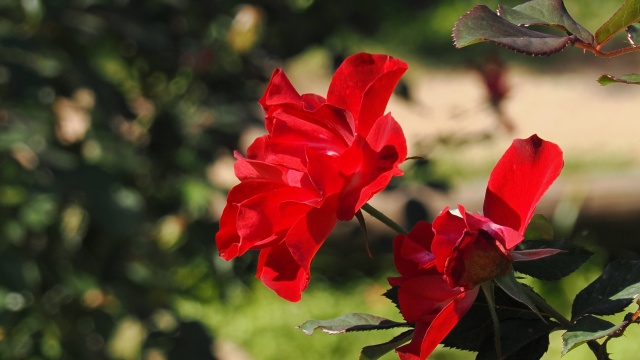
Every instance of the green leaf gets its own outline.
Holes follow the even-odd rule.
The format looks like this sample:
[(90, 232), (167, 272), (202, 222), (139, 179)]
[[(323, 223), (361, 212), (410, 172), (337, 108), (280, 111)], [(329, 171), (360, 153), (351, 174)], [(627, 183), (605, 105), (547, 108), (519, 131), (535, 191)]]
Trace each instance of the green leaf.
[[(533, 320), (519, 319), (507, 319), (500, 323), (502, 359), (507, 360), (539, 360), (547, 350), (549, 343), (549, 333), (560, 325), (551, 321), (546, 323), (538, 319)], [(478, 354), (475, 360), (490, 360), (498, 358), (494, 346), (485, 346)]]
[(594, 36), (586, 29), (576, 22), (568, 13), (562, 0), (532, 0), (512, 8), (501, 6), (497, 12), (500, 16), (518, 25), (544, 25), (558, 28), (569, 34), (574, 34), (581, 40), (592, 45), (594, 41)]
[(614, 335), (618, 330), (627, 325), (627, 322), (617, 325), (605, 320), (589, 315), (588, 315), (581, 318), (569, 329), (562, 336), (563, 342), (562, 355), (564, 355), (587, 341), (596, 340), (607, 336)]
[(307, 321), (298, 327), (307, 335), (311, 335), (317, 328), (326, 333), (332, 334), (336, 334), (348, 332), (389, 329), (399, 327), (410, 327), (410, 324), (397, 322), (369, 314), (359, 313), (349, 313), (333, 319), (323, 320), (311, 320)]
[[(560, 279), (572, 273), (587, 261), (593, 254), (587, 250), (580, 248), (573, 247), (556, 254), (530, 261), (514, 261), (513, 266), (514, 270), (518, 272), (541, 280), (552, 281)], [(548, 246), (562, 248), (562, 243), (555, 242), (526, 241), (522, 244), (526, 250), (547, 248)]]
[(524, 236), (525, 240), (552, 240), (554, 237), (554, 233), (553, 228), (549, 220), (542, 215), (536, 213), (533, 217), (526, 229)]
[(627, 36), (627, 37), (629, 41), (632, 45), (636, 46), (640, 45), (640, 25), (636, 24), (632, 24), (634, 25), (630, 25), (626, 28)]
[(596, 43), (602, 45), (612, 38), (615, 34), (632, 24), (640, 21), (640, 0), (626, 0), (616, 13), (597, 30), (595, 34)]
[(633, 300), (640, 292), (640, 260), (634, 261), (616, 261), (609, 264), (605, 269), (602, 275), (577, 294), (572, 307), (572, 319), (573, 321), (587, 314), (602, 315), (612, 315), (623, 311)]
[(629, 74), (618, 77), (616, 77), (607, 74), (603, 74), (597, 81), (602, 85), (607, 85), (615, 83), (620, 83), (640, 85), (640, 74)]
[(511, 50), (533, 56), (548, 55), (559, 52), (568, 45), (575, 43), (577, 35), (565, 36), (558, 36), (530, 30), (516, 25), (499, 16), (484, 5), (478, 5), (464, 15), (457, 21), (453, 31), (454, 44), (459, 48), (480, 42), (487, 41), (503, 46)]
[(542, 319), (542, 316), (539, 312), (537, 308), (528, 296), (523, 291), (522, 286), (526, 286), (519, 283), (516, 279), (512, 269), (510, 272), (502, 276), (496, 278), (495, 281), (506, 293), (515, 299), (524, 304), (528, 307), (536, 314)]
[[(529, 346), (539, 349), (544, 339), (535, 339), (536, 334), (541, 336), (545, 331), (539, 332), (541, 328), (555, 329), (560, 326), (547, 317), (543, 321), (530, 309), (522, 303), (514, 299), (496, 286), (494, 290), (495, 309), (501, 325), (501, 346), (503, 354), (512, 354), (513, 360), (528, 359), (533, 359), (526, 356), (522, 357), (515, 357)], [(474, 304), (449, 333), (441, 343), (446, 347), (469, 351), (487, 352), (494, 348), (493, 324), (485, 295), (481, 291)], [(521, 333), (514, 333), (515, 337), (511, 339), (512, 325), (526, 329), (534, 328), (530, 338), (527, 330), (527, 334)], [(522, 342), (533, 342), (527, 345)], [(537, 340), (541, 342), (536, 345)]]
[(399, 347), (405, 343), (411, 340), (414, 330), (408, 330), (398, 335), (388, 342), (380, 344), (368, 346), (364, 347), (361, 352), (359, 359), (362, 360), (374, 360), (378, 359), (387, 353)]

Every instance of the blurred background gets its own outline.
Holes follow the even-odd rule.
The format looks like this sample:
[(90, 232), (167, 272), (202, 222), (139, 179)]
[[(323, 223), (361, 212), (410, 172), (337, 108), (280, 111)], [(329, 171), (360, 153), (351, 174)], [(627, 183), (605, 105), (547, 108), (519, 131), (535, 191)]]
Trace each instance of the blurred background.
[[(341, 223), (314, 262), (312, 283), (301, 302), (292, 304), (280, 299), (254, 280), (256, 253), (228, 262), (218, 259), (214, 238), (227, 191), (235, 184), (232, 151), (242, 150), (263, 131), (261, 110), (257, 103), (274, 68), (282, 66), (300, 91), (324, 95), (331, 75), (343, 58), (358, 51), (383, 52), (408, 61), (410, 68), (388, 107), (406, 131), (412, 155), (425, 157), (405, 166), (407, 175), (371, 202), (408, 227), (422, 218), (431, 219), (445, 205), (464, 204), (470, 211), (480, 211), (488, 172), (513, 138), (537, 134), (565, 148), (567, 167), (539, 209), (555, 223), (557, 235), (599, 250), (599, 255), (569, 281), (545, 284), (543, 290), (564, 311), (575, 293), (612, 257), (638, 257), (640, 125), (637, 121), (638, 89), (627, 86), (600, 87), (594, 80), (603, 72), (639, 71), (640, 62), (635, 54), (608, 62), (571, 48), (552, 58), (526, 58), (487, 44), (456, 50), (450, 36), (454, 22), (479, 1), (358, 0), (354, 1), (274, 0), (252, 1), (0, 0), (0, 359), (217, 359), (221, 360), (304, 359), (357, 359), (360, 347), (389, 340), (394, 332), (305, 336), (294, 327), (309, 319), (331, 318), (347, 312), (370, 312), (400, 321), (396, 308), (380, 295), (387, 289), (386, 276), (394, 275), (389, 232), (371, 221), (368, 240), (355, 223)], [(569, 12), (592, 32), (614, 12), (619, 2), (566, 0)], [(443, 359), (464, 354), (442, 351), (433, 355)], [(558, 358), (558, 343), (549, 358)], [(495, 10), (497, 1), (483, 1)]]

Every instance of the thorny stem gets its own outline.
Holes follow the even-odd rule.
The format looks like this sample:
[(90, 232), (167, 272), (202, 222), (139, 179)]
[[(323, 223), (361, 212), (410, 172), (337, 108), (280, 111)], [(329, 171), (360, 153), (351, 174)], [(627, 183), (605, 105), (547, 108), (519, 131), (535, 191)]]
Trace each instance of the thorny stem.
[(377, 219), (399, 234), (405, 234), (403, 235), (409, 234), (407, 230), (397, 223), (389, 218), (381, 212), (376, 209), (366, 202), (361, 209), (366, 212), (373, 217)]
[(640, 51), (640, 46), (636, 45), (614, 50), (609, 52), (602, 51), (597, 47), (595, 47), (590, 44), (580, 41), (574, 43), (575, 47), (581, 48), (585, 50), (591, 51), (595, 55), (600, 57), (609, 58), (615, 57), (621, 55), (622, 55), (636, 51)]

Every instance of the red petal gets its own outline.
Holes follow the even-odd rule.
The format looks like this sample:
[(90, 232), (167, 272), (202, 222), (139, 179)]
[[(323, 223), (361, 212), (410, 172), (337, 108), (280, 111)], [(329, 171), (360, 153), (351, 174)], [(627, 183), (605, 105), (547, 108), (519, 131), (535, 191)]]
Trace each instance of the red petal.
[(328, 200), (322, 208), (312, 210), (292, 226), (286, 235), (284, 241), (276, 245), (262, 250), (259, 257), (257, 273), (257, 277), (261, 279), (265, 285), (273, 290), (281, 297), (290, 301), (299, 301), (302, 293), (307, 287), (310, 277), (310, 265), (314, 255), (333, 229), (337, 221), (335, 215), (336, 197)]
[(259, 255), (256, 276), (269, 288), (276, 292), (277, 295), (289, 301), (296, 302), (300, 300), (302, 291), (306, 289), (309, 279), (309, 272), (302, 268), (293, 258), (284, 242), (279, 244), (262, 250)]
[(516, 139), (495, 166), (490, 177), (486, 193), (484, 207), (484, 215), (497, 224), (510, 227), (523, 234), (533, 215), (535, 207), (542, 196), (559, 175), (563, 166), (562, 151), (556, 144), (540, 139), (536, 134), (526, 139)]
[(313, 209), (313, 205), (320, 206), (322, 200), (317, 192), (308, 189), (286, 186), (256, 195), (238, 204), (237, 225), (237, 231), (245, 246), (263, 246), (265, 240), (280, 232), (289, 228)]
[(398, 297), (401, 311), (405, 319), (416, 324), (416, 328), (412, 341), (396, 350), (402, 359), (426, 359), (436, 347), (446, 336), (472, 305), (478, 293), (478, 287), (468, 291), (464, 291), (460, 288), (451, 288), (440, 274), (439, 276), (426, 276), (414, 278), (407, 281), (401, 286), (398, 292)]
[(413, 228), (408, 235), (401, 234), (395, 237), (393, 241), (393, 250), (395, 266), (400, 274), (404, 276), (415, 276), (426, 273), (424, 269), (434, 266), (435, 258), (431, 252), (431, 244), (434, 235), (432, 229), (431, 224), (425, 221), (419, 221)]
[[(456, 244), (462, 239), (467, 227), (464, 219), (451, 213), (447, 207), (435, 218), (433, 223), (434, 239), (431, 248), (431, 250), (436, 259), (436, 265), (439, 272), (444, 273), (445, 266)], [(464, 208), (459, 206), (461, 213), (464, 213)]]
[(362, 53), (349, 56), (336, 71), (328, 90), (327, 102), (348, 110), (356, 120), (358, 133), (366, 137), (376, 120), (382, 116), (392, 93), (397, 83), (409, 66), (404, 62), (386, 55), (376, 55)]
[(285, 74), (281, 69), (276, 69), (273, 73), (269, 83), (262, 98), (258, 101), (263, 107), (266, 113), (270, 107), (275, 105), (290, 104), (294, 104), (298, 103), (302, 106), (302, 98)]
[(398, 289), (398, 299), (401, 312), (405, 320), (411, 323), (415, 323), (419, 321), (432, 320), (450, 302), (465, 291), (461, 288), (454, 288), (449, 285), (442, 274), (435, 274), (410, 278), (406, 280), (402, 286)]
[(423, 360), (429, 356), (437, 346), (455, 326), (473, 304), (478, 294), (479, 288), (462, 293), (444, 308), (431, 323), (422, 341), (420, 355), (420, 359)]
[(338, 216), (342, 220), (350, 220), (358, 209), (374, 196), (388, 185), (392, 177), (402, 175), (399, 165), (406, 159), (407, 150), (405, 138), (399, 125), (389, 114), (379, 119), (366, 140), (358, 136), (351, 147), (342, 154), (340, 170), (348, 184), (344, 189)]
[[(216, 236), (216, 243), (221, 257), (227, 260), (241, 255), (254, 245), (253, 243), (244, 243), (238, 233), (238, 227), (237, 218), (239, 210), (239, 204), (257, 195), (282, 186), (282, 184), (275, 183), (271, 181), (261, 181), (256, 180), (241, 183), (233, 187), (229, 193), (227, 199), (227, 203), (220, 220), (220, 228)], [(264, 238), (262, 242), (272, 240), (271, 238)]]
[(481, 229), (487, 232), (497, 243), (503, 253), (507, 255), (509, 251), (515, 247), (524, 240), (523, 234), (509, 227), (496, 224), (491, 220), (483, 216), (466, 212), (462, 212), (468, 228), (473, 232), (476, 233)]

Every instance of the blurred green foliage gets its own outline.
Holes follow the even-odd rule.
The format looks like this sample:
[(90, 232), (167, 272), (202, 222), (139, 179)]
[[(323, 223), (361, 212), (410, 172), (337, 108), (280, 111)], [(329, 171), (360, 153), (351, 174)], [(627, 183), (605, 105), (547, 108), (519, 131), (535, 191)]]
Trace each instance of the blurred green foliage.
[[(253, 275), (255, 258), (246, 256), (228, 264), (218, 258), (214, 243), (217, 221), (229, 187), (230, 153), (238, 148), (243, 129), (260, 124), (263, 114), (256, 103), (273, 69), (312, 46), (324, 46), (338, 57), (368, 47), (394, 48), (399, 52), (433, 56), (454, 52), (449, 34), (453, 23), (474, 1), (359, 0), (350, 2), (299, 0), (231, 1), (157, 0), (153, 1), (103, 0), (10, 0), (0, 2), (0, 359), (213, 359), (212, 344), (220, 323), (181, 309), (184, 304), (209, 304), (220, 313)], [(356, 268), (349, 250), (340, 259), (318, 258), (318, 266), (329, 271), (326, 279), (343, 283), (345, 274), (338, 264)], [(375, 265), (381, 267), (390, 266), (389, 258)], [(365, 269), (367, 275), (380, 269)], [(254, 316), (250, 311), (236, 316)]]

